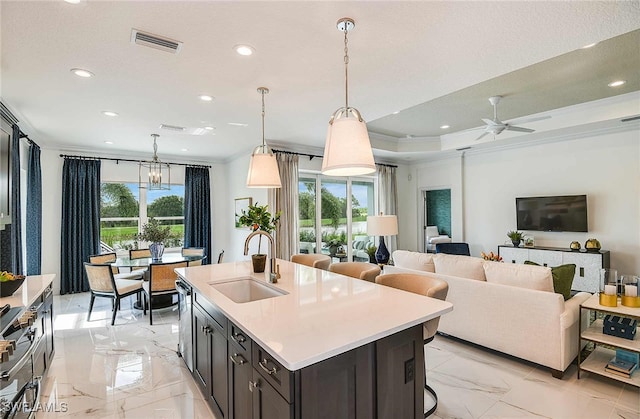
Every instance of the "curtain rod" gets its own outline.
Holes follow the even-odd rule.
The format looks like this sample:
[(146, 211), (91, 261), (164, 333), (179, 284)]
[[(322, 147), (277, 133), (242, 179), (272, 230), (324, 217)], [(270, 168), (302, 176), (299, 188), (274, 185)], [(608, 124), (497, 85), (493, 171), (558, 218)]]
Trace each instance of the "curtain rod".
[[(309, 157), (310, 160), (317, 157), (318, 158), (324, 158), (322, 157), (324, 156), (305, 153), (293, 152), (281, 150), (273, 149), (271, 150), (275, 153), (279, 153), (293, 155), (300, 155)], [(395, 168), (399, 167), (396, 165), (387, 164), (381, 163), (374, 163), (377, 165)]]
[(35, 140), (30, 139), (28, 135), (22, 131), (20, 131), (20, 138), (26, 138), (26, 139), (29, 143), (34, 145), (39, 148), (41, 147), (34, 141)]
[[(60, 157), (64, 158), (77, 159), (97, 160), (101, 160), (116, 161), (116, 163), (123, 162), (146, 163), (153, 163), (150, 161), (121, 158), (96, 157), (94, 156), (86, 156), (70, 155), (60, 154)], [(206, 168), (212, 168), (208, 165), (178, 163), (161, 161), (161, 163), (172, 165), (181, 166), (191, 167)]]

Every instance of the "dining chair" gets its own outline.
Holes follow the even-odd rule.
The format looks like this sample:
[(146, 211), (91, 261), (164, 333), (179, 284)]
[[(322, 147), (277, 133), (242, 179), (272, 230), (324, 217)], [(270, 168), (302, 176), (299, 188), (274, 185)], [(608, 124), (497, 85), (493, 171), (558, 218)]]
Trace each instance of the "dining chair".
[(222, 263), (225, 251), (224, 250), (224, 249), (219, 253), (217, 262), (218, 264)]
[(340, 263), (334, 263), (329, 266), (329, 271), (336, 273), (371, 282), (375, 282), (375, 278), (382, 272), (378, 265), (366, 262), (342, 262)]
[[(107, 253), (97, 254), (89, 256), (89, 262), (93, 264), (111, 264), (117, 260), (117, 256), (115, 252), (109, 252)], [(143, 272), (138, 271), (138, 272), (133, 271), (127, 272), (120, 272), (120, 270), (117, 266), (111, 265), (111, 269), (116, 279), (135, 279), (139, 280), (143, 279)]]
[(85, 262), (84, 265), (90, 289), (91, 297), (87, 319), (89, 321), (96, 296), (97, 297), (111, 298), (113, 307), (111, 325), (114, 325), (117, 311), (120, 307), (120, 302), (122, 298), (135, 294), (139, 295), (142, 291), (142, 285), (143, 281), (128, 279), (117, 279), (115, 278), (110, 264), (96, 264)]
[(183, 262), (163, 263), (150, 263), (148, 273), (148, 281), (143, 282), (142, 289), (144, 298), (143, 305), (143, 314), (146, 315), (147, 307), (149, 310), (149, 315), (150, 325), (152, 325), (153, 307), (153, 297), (160, 295), (170, 295), (177, 294), (175, 283), (177, 276), (174, 269), (188, 266), (188, 262), (184, 261)]
[[(415, 293), (445, 301), (448, 291), (448, 283), (442, 279), (430, 277), (418, 274), (400, 273), (394, 274), (386, 274), (378, 276), (375, 280), (375, 283)], [(425, 345), (431, 342), (434, 338), (439, 324), (440, 316), (423, 323), (423, 344)], [(424, 415), (425, 419), (436, 411), (438, 403), (438, 398), (434, 389), (427, 384), (426, 369), (426, 358), (425, 361), (425, 384), (424, 388), (433, 396), (434, 404)]]
[(146, 248), (147, 249), (130, 249), (129, 252), (129, 257), (130, 259), (134, 259), (151, 258), (151, 254), (150, 249)]
[(435, 253), (443, 253), (448, 254), (459, 255), (470, 256), (470, 251), (468, 243), (460, 242), (451, 242), (447, 243), (437, 243), (435, 246)]
[(201, 247), (189, 247), (187, 248), (182, 248), (181, 253), (184, 256), (205, 256), (205, 249)]
[(331, 257), (327, 255), (321, 254), (297, 254), (291, 256), (291, 262), (301, 264), (312, 267), (324, 270), (328, 270), (329, 266), (331, 263)]

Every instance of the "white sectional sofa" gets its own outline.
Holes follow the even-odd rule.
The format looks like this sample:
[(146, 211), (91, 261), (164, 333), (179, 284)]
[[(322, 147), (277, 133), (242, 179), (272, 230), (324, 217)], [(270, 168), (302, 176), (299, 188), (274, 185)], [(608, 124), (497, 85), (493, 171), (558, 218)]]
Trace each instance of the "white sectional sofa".
[[(540, 266), (500, 263), (473, 257), (442, 254), (429, 254), (398, 250), (393, 253), (394, 266), (385, 266), (384, 273), (410, 272), (439, 278), (449, 282), (447, 300), (455, 305), (453, 311), (441, 317), (438, 330), (439, 332), (551, 368), (554, 377), (559, 378), (578, 355), (579, 305), (591, 295), (581, 291), (565, 302), (561, 294), (554, 293), (551, 269)], [(584, 316), (582, 327), (586, 327), (587, 316)]]

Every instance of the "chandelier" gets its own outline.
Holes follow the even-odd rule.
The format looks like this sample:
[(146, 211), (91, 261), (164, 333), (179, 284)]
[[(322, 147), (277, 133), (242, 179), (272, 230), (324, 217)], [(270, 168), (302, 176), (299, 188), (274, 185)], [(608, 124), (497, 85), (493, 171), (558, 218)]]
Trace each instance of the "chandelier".
[(157, 154), (157, 140), (158, 134), (150, 134), (153, 138), (153, 157), (151, 161), (140, 161), (139, 166), (139, 188), (151, 190), (170, 190), (170, 164), (159, 161)]

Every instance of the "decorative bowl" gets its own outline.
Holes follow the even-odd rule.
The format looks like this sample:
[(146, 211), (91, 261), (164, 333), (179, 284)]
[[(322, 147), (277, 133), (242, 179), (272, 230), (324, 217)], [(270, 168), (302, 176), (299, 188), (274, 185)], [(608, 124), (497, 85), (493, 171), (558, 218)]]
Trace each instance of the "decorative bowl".
[(0, 297), (8, 297), (13, 295), (22, 285), (24, 281), (25, 277), (23, 276), (19, 276), (12, 280), (0, 282)]

